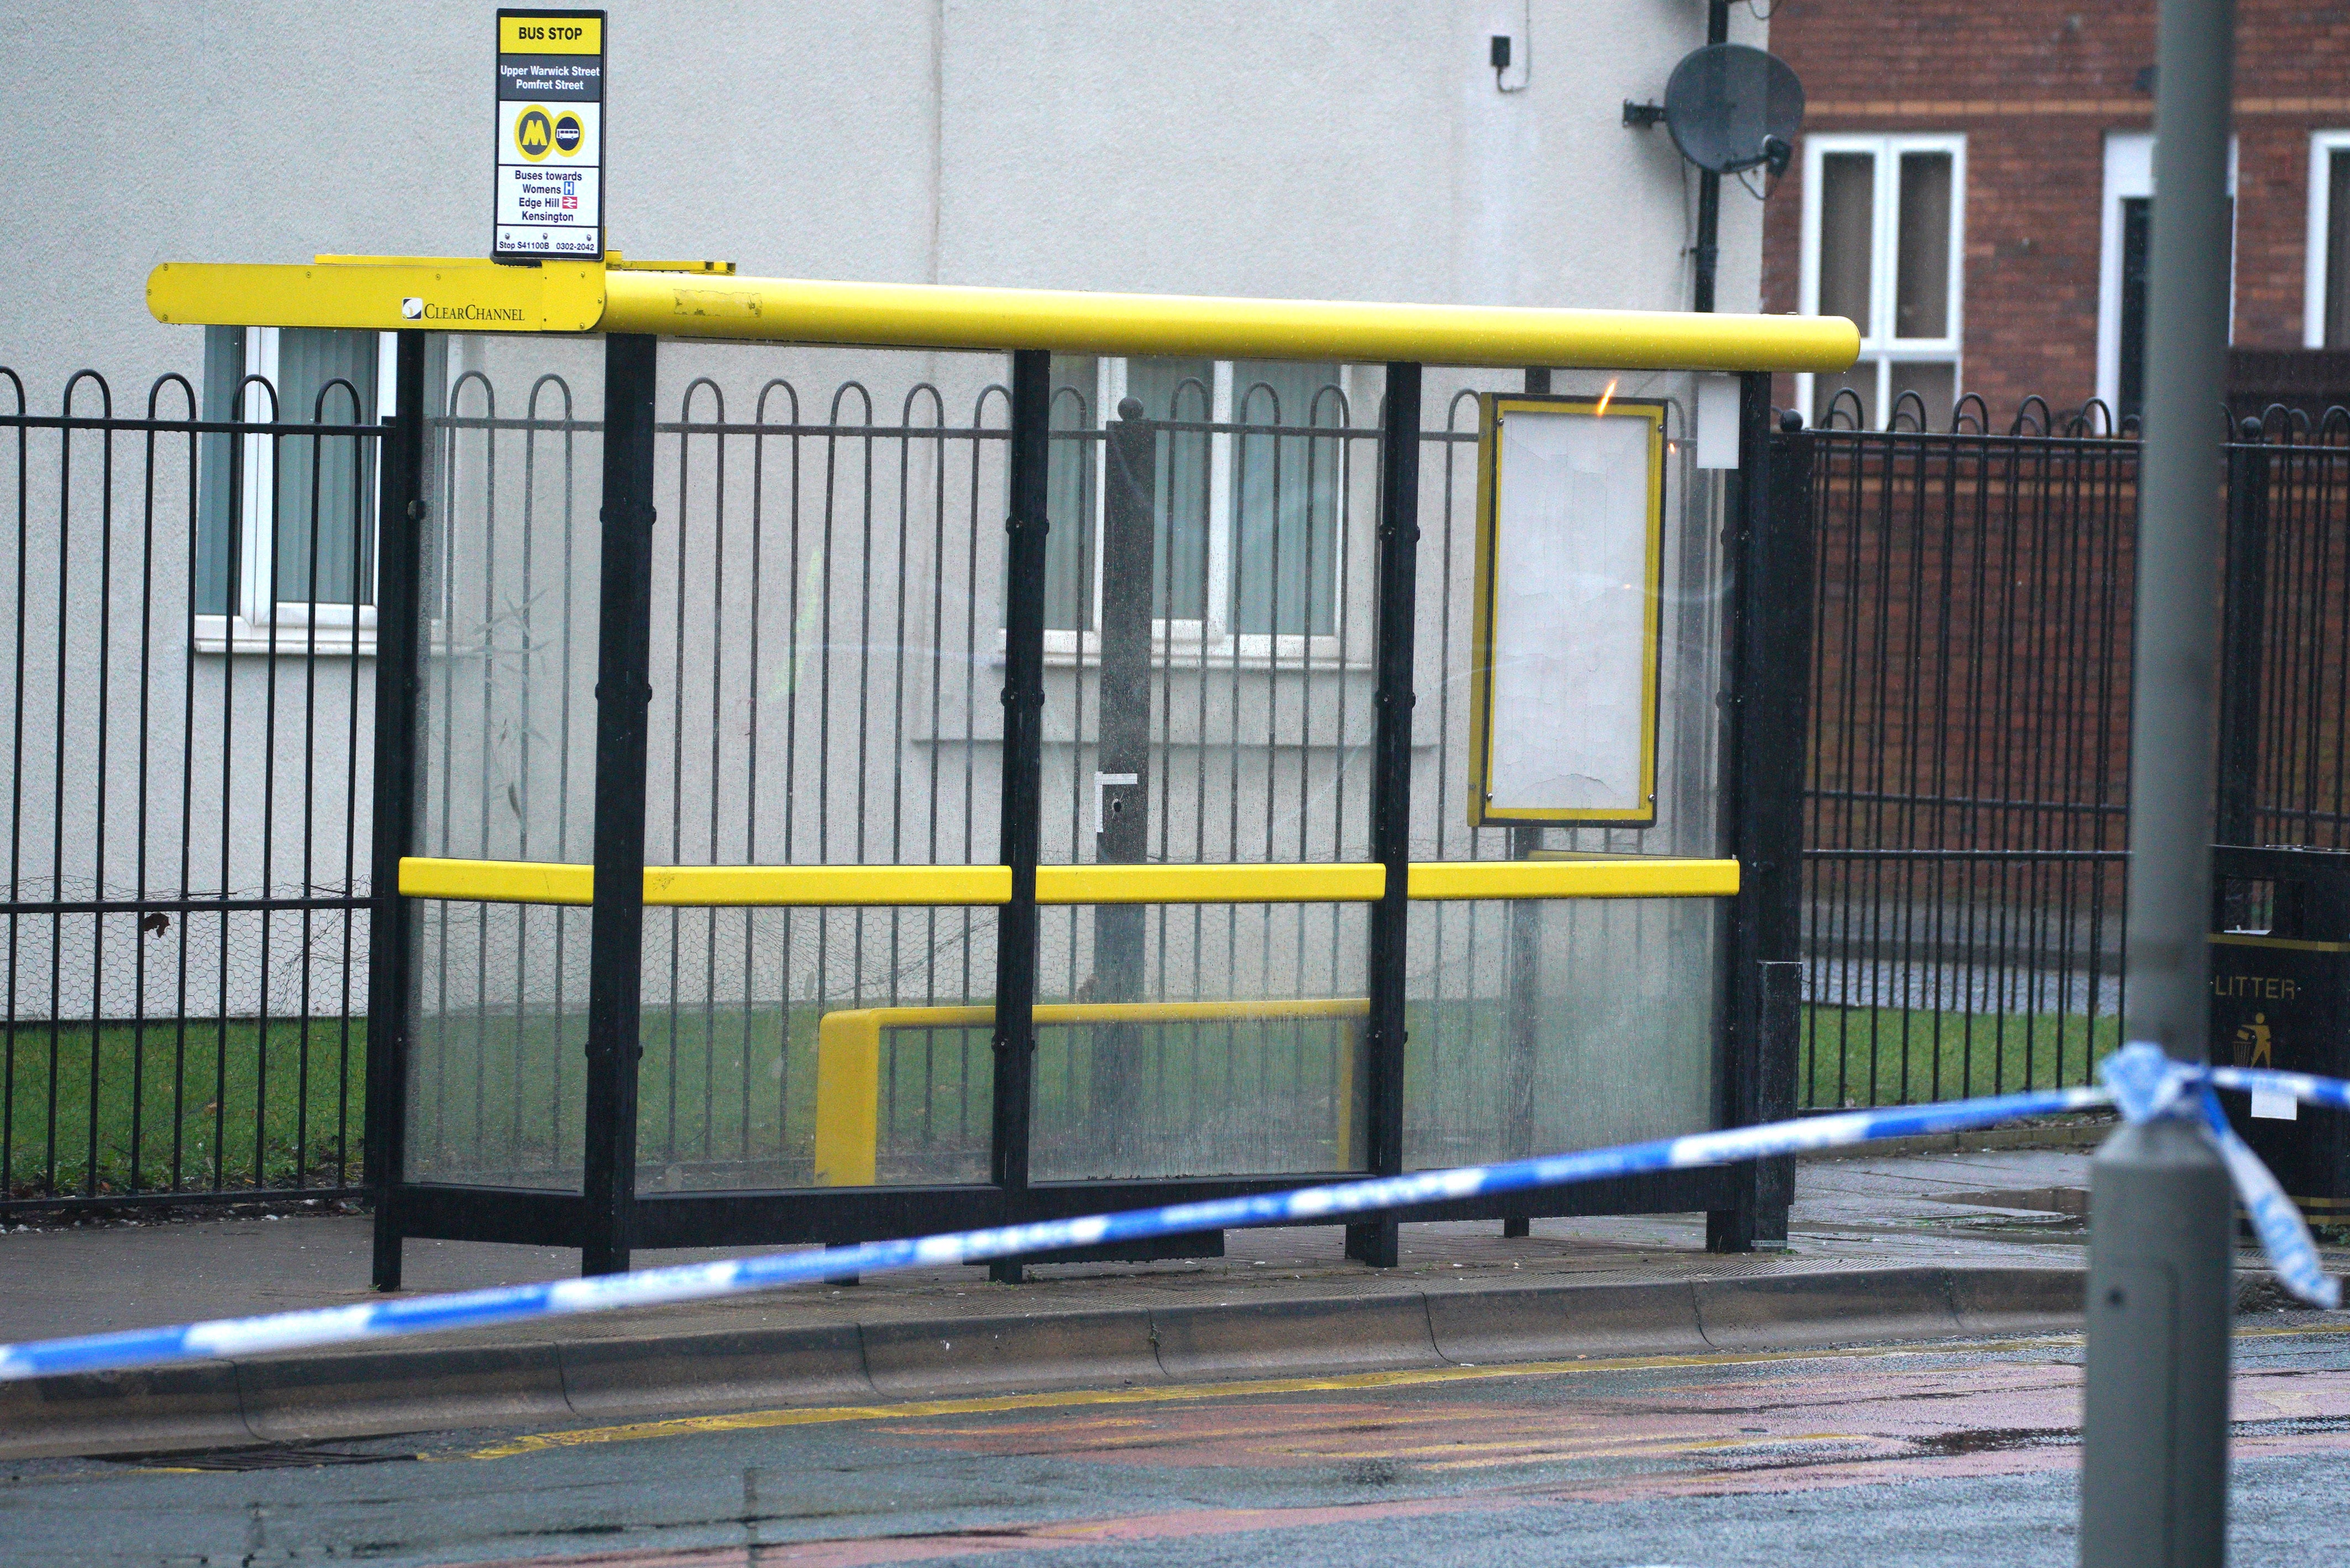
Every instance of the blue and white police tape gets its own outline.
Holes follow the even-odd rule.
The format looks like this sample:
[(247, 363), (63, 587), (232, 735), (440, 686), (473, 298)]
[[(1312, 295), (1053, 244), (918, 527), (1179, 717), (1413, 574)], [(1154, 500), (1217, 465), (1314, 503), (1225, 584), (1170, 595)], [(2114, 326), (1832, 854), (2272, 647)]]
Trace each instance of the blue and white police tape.
[[(2350, 1108), (2350, 1084), (2294, 1075), (2168, 1064), (2153, 1046), (2129, 1045), (2107, 1064), (2107, 1085), (1824, 1116), (1505, 1163), (1339, 1183), (1274, 1193), (824, 1250), (815, 1249), (632, 1272), (0, 1346), (0, 1380), (124, 1369), (720, 1297), (801, 1283), (1206, 1231), (1304, 1222), (1651, 1171), (1713, 1166), (1896, 1137), (1976, 1129), (2023, 1117), (2087, 1109), (2121, 1100), (2130, 1119), (2176, 1113), (2191, 1088), (2208, 1096), (2208, 1085), (2290, 1094), (2309, 1103)], [(2237, 1182), (2288, 1288), (2318, 1305), (2336, 1305), (2339, 1289), (2316, 1268), (2316, 1253), (2297, 1211), (2219, 1116), (2215, 1134)]]
[(2305, 1221), (2266, 1166), (2234, 1131), (2214, 1091), (2215, 1087), (2287, 1097), (2301, 1103), (2350, 1110), (2350, 1083), (2306, 1075), (2220, 1065), (2206, 1066), (2172, 1061), (2152, 1044), (2132, 1043), (2106, 1060), (2100, 1072), (2125, 1119), (2138, 1124), (2158, 1116), (2177, 1116), (2199, 1120), (2225, 1164), (2241, 1201), (2282, 1283), (2301, 1300), (2329, 1309), (2340, 1306), (2340, 1282), (2324, 1273)]

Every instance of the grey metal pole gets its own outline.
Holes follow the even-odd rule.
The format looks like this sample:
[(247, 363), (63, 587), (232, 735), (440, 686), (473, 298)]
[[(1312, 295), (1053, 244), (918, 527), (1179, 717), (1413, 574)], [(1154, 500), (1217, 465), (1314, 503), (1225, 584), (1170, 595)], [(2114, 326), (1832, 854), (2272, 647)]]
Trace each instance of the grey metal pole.
[[(1101, 864), (1139, 864), (1148, 860), (1150, 783), (1151, 659), (1154, 582), (1157, 426), (1143, 420), (1144, 405), (1129, 396), (1104, 425), (1097, 762), (1092, 794), (1096, 823), (1095, 859)], [(1093, 1032), (1093, 1096), (1088, 1127), (1095, 1157), (1116, 1173), (1132, 1170), (1141, 1145), (1137, 1118), (1142, 1089), (1139, 1064), (1149, 1041), (1147, 1027), (1128, 1023), (1097, 1027)], [(1087, 990), (1097, 1002), (1132, 1002), (1143, 1000), (1147, 979), (1147, 910), (1139, 904), (1105, 903), (1095, 909), (1093, 971)]]
[[(2230, 248), (2225, 180), (2232, 78), (2233, 0), (2160, 0), (2158, 21), (2156, 183), (2137, 583), (2126, 1038), (2157, 1044), (2175, 1059), (2204, 1061), (2208, 1051), (2207, 952), (2215, 754), (2211, 696), (2217, 640), (2214, 592), (2221, 572), (2221, 399), (2228, 321)], [(2193, 1127), (2175, 1119), (2117, 1131), (2094, 1158), (2080, 1559), (2086, 1568), (2216, 1565), (2224, 1562), (2233, 1215), (2228, 1181), (2218, 1158)]]
[[(1519, 898), (1507, 906), (1506, 986), (1507, 1010), (1502, 1145), (1507, 1158), (1523, 1158), (1534, 1155), (1540, 981), (1540, 940), (1544, 908), (1537, 901)], [(1544, 829), (1538, 825), (1512, 826), (1508, 831), (1509, 858), (1526, 861), (1544, 846)], [(1523, 370), (1523, 390), (1529, 395), (1546, 396), (1553, 390), (1550, 369), (1536, 367)], [(1504, 1238), (1526, 1238), (1531, 1236), (1531, 1215), (1523, 1213), (1503, 1218), (1502, 1233)]]

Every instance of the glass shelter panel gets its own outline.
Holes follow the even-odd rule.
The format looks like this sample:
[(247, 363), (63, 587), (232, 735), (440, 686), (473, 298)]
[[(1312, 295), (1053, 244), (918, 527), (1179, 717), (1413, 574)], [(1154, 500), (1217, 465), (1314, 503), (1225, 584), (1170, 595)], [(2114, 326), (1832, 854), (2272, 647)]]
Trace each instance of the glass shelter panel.
[[(1035, 1180), (1273, 1175), (1364, 1168), (1370, 908), (1295, 877), (1371, 859), (1381, 371), (1376, 367), (1090, 360), (1057, 363), (1048, 503), (1059, 590), (1045, 639), (1040, 860), (1045, 867), (1131, 867), (1137, 879), (1232, 864), (1267, 867), (1243, 901), (1197, 877), (1137, 902), (1048, 904), (1041, 912), (1031, 1172)], [(650, 865), (905, 870), (999, 863), (1008, 401), (1001, 357), (664, 345), (657, 413), (645, 858)], [(983, 1182), (990, 1175), (997, 911), (983, 907), (885, 902), (862, 881), (825, 907), (648, 908), (643, 923), (638, 1189), (646, 1192)], [(433, 431), (418, 853), (463, 858), (586, 862), (592, 836), (600, 358), (594, 346), (453, 346)], [(1406, 1163), (1428, 1165), (1704, 1127), (1711, 1118), (1716, 909), (1706, 902), (1422, 904), (1410, 925)], [(1715, 480), (1687, 466), (1687, 376), (1561, 378), (1558, 391), (1660, 403), (1668, 442), (1654, 827), (1467, 827), (1478, 389), (1516, 389), (1516, 374), (1431, 378), (1425, 400), (1409, 854), (1418, 860), (1714, 853), (1720, 619)], [(408, 1159), (411, 1179), (577, 1189), (589, 915), (577, 908), (421, 904)]]
[(1364, 1152), (1368, 906), (1360, 904), (1082, 905), (1045, 910), (1031, 1170), (1035, 1180), (1252, 1175), (1362, 1169)]
[(1411, 919), (1405, 1115), (1406, 1162), (1416, 1168), (1478, 1163), (1702, 1131), (1712, 1125), (1712, 1022), (1718, 982), (1711, 957), (1721, 912), (1711, 899), (1469, 900), (1414, 905)]
[[(1433, 1168), (1701, 1130), (1712, 1125), (1721, 905), (1707, 899), (1416, 902), (1409, 919), (1404, 1164)], [(1547, 825), (1468, 827), (1477, 519), (1477, 391), (1520, 389), (1515, 374), (1430, 381), (1425, 397), (1415, 643), (1417, 665), (1410, 852), (1415, 860), (1458, 861), (1640, 856), (1713, 857), (1721, 846), (1718, 713), (1723, 603), (1718, 538), (1722, 474), (1695, 470), (1687, 421), (1693, 389), (1686, 374), (1553, 373), (1555, 394), (1661, 402), (1666, 441), (1659, 595), (1654, 826)]]
[[(420, 608), (421, 659), (414, 855), (453, 858), (586, 863), (591, 856), (601, 454), (601, 354), (597, 345), (477, 337), (448, 342), (446, 379), (426, 388), (430, 419)], [(405, 1175), (411, 1180), (576, 1190), (580, 1183), (589, 916), (584, 908), (423, 901), (417, 903)]]
[[(1007, 398), (1001, 356), (857, 353), (664, 344), (657, 415), (646, 856), (649, 865), (834, 867), (994, 865), (999, 854)], [(641, 1191), (985, 1180), (988, 1172), (996, 916), (993, 909), (873, 906), (647, 909), (644, 916), (639, 1158)]]
[[(1357, 383), (1378, 374), (1335, 365), (1124, 360), (1121, 396), (1137, 412), (1087, 432), (1101, 483), (1098, 524), (1081, 536), (1085, 576), (1101, 585), (1097, 612), (1081, 636), (1047, 642), (1043, 756), (1042, 864), (1162, 867), (1367, 862), (1373, 704), (1376, 425), (1349, 416)], [(1361, 1168), (1368, 905), (1286, 900), (1049, 906), (1042, 910), (1032, 1173), (1037, 1180), (1269, 1174)]]
[(639, 1189), (646, 1192), (983, 1181), (988, 1178), (993, 1057), (991, 1046), (997, 912), (992, 909), (647, 909), (639, 1102)]

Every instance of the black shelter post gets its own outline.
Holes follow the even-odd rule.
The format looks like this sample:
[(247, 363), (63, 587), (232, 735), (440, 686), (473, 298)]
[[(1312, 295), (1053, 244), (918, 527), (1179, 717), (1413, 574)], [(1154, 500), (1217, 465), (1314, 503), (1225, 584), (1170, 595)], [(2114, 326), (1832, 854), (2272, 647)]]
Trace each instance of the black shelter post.
[[(1730, 521), (1731, 590), (1727, 649), (1731, 700), (1726, 774), (1731, 851), (1741, 863), (1741, 890), (1732, 904), (1727, 994), (1728, 1017), (1717, 1102), (1721, 1126), (1735, 1127), (1793, 1116), (1800, 998), (1803, 796), (1812, 608), (1808, 434), (1771, 432), (1770, 376), (1750, 372), (1742, 378), (1740, 464)], [(1733, 1204), (1708, 1213), (1708, 1250), (1744, 1252), (1760, 1241), (1783, 1243), (1793, 1180), (1792, 1163), (1781, 1160), (1736, 1167)]]
[[(1015, 1204), (1028, 1189), (1038, 935), (1036, 882), (1041, 807), (1041, 742), (1049, 445), (1050, 356), (1044, 350), (1017, 350), (1013, 353), (1005, 612), (1006, 640), (1000, 857), (1011, 872), (1011, 898), (999, 914), (992, 1137), (992, 1179)], [(991, 1262), (990, 1278), (1000, 1282), (1019, 1282), (1023, 1266), (1015, 1260)]]
[(625, 1272), (629, 1265), (635, 1189), (640, 1005), (651, 562), (658, 338), (614, 334), (607, 337), (593, 861), (584, 1184), (582, 1274)]
[(384, 431), (379, 457), (377, 634), (370, 865), (367, 1078), (363, 1137), (364, 1179), (374, 1206), (371, 1282), (377, 1291), (397, 1291), (401, 1283), (401, 1238), (395, 1192), (402, 1179), (410, 1013), (410, 907), (399, 891), (399, 863), (412, 846), (415, 742), (421, 680), (419, 607), (424, 522), (424, 332), (408, 328), (396, 334), (394, 411)]
[[(1538, 900), (1516, 899), (1507, 905), (1507, 1027), (1503, 1118), (1503, 1156), (1509, 1158), (1530, 1158), (1534, 1153), (1535, 1084), (1538, 1044), (1536, 1034), (1539, 992), (1539, 939), (1543, 910)], [(1539, 826), (1521, 825), (1508, 828), (1508, 856), (1513, 860), (1528, 860), (1543, 846), (1543, 830)], [(1523, 371), (1523, 390), (1530, 395), (1548, 395), (1553, 388), (1548, 368), (1529, 368)], [(1531, 1216), (1516, 1215), (1503, 1219), (1502, 1234), (1506, 1239), (1531, 1235)]]
[[(1767, 460), (1762, 480), (1769, 488), (1762, 547), (1768, 564), (1758, 590), (1765, 605), (1758, 644), (1770, 671), (1757, 761), (1757, 817), (1754, 833), (1761, 857), (1770, 862), (1764, 885), (1758, 891), (1756, 1062), (1757, 1118), (1766, 1123), (1796, 1116), (1801, 1043), (1804, 807), (1814, 625), (1814, 535), (1812, 505), (1813, 436), (1804, 431), (1800, 415), (1781, 415), (1781, 431), (1760, 440)], [(1789, 1155), (1760, 1162), (1756, 1238), (1784, 1245), (1796, 1164)], [(1747, 386), (1765, 424), (1771, 416), (1769, 376), (1750, 376)]]
[[(1386, 867), (1385, 890), (1371, 912), (1368, 962), (1367, 1166), (1374, 1175), (1399, 1175), (1403, 1168), (1403, 1142), (1410, 804), (1410, 747), (1414, 698), (1413, 671), (1422, 367), (1400, 361), (1387, 367), (1380, 448), (1376, 674), (1376, 711), (1370, 823), (1373, 857)], [(1399, 1252), (1398, 1221), (1389, 1219), (1347, 1226), (1347, 1255), (1377, 1267), (1395, 1267)]]

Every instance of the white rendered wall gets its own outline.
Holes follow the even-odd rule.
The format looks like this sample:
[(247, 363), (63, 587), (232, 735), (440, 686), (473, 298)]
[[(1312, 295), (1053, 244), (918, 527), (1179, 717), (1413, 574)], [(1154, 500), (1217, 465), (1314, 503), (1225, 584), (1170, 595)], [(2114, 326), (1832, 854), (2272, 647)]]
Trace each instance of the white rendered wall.
[[(823, 6), (612, 0), (608, 243), (638, 257), (726, 257), (754, 275), (1272, 296), (1674, 309), (1689, 301), (1696, 180), (1664, 131), (1623, 129), (1622, 100), (1658, 99), (1674, 62), (1704, 40), (1703, 0), (1197, 0), (1181, 7), (1055, 0), (901, 0)], [(316, 253), (482, 254), (489, 243), (492, 5), (428, 0), (376, 7), (278, 0), (181, 5), (0, 0), (0, 356), (46, 412), (74, 369), (93, 365), (114, 379), (117, 412), (140, 413), (155, 374), (200, 369), (201, 333), (156, 326), (144, 309), (145, 276), (162, 259), (297, 262)], [(1423, 637), (1414, 833), (1438, 853), (1461, 853), (1458, 794), (1444, 795), (1433, 741), (1446, 723), (1437, 639)], [(1760, 207), (1731, 182), (1723, 194), (1721, 306), (1752, 310), (1759, 300)], [(759, 355), (699, 343), (664, 353), (660, 405), (667, 419), (694, 373), (720, 373), (740, 418)], [(951, 357), (894, 356), (885, 418), (913, 378), (937, 378), (964, 408), (983, 373)], [(263, 879), (241, 851), (294, 808), (230, 786), (238, 885)], [(817, 399), (872, 363), (764, 350)], [(1424, 421), (1441, 429), (1457, 386), (1514, 386), (1513, 373), (1430, 377)], [(1684, 1125), (1704, 1095), (1703, 1064), (1680, 1075), (1658, 1127)], [(91, 862), (91, 814), (76, 797), (60, 835), (69, 866)], [(1615, 908), (1568, 912), (1584, 944), (1645, 917)], [(1440, 509), (1438, 462), (1430, 458), (1423, 523), (1434, 539), (1468, 508)], [(264, 712), (264, 665), (237, 660), (238, 713)], [(1465, 915), (1431, 916), (1424, 958), (1465, 942)], [(1684, 397), (1686, 377), (1624, 378), (1623, 396)], [(1492, 33), (1511, 34), (1515, 63), (1498, 91), (1486, 51)], [(1696, 517), (1710, 492), (1675, 469), (1672, 504)], [(87, 647), (98, 608), (68, 585), (77, 649)], [(1691, 527), (1685, 584), (1703, 581), (1711, 532)], [(68, 955), (62, 1014), (74, 1016), (90, 972)], [(1701, 735), (1668, 772), (1711, 778)], [(197, 655), (199, 711), (228, 660)], [(1435, 544), (1423, 547), (1423, 592), (1432, 599), (1445, 574)], [(452, 372), (500, 359), (483, 343), (452, 353)], [(1692, 686), (1711, 680), (1710, 644), (1688, 659)], [(1732, 36), (1760, 43), (1762, 27), (1740, 6)], [(1365, 380), (1354, 422), (1372, 420), (1376, 381)], [(229, 990), (241, 996), (255, 965), (237, 957)], [(68, 764), (95, 751), (75, 720)], [(120, 883), (119, 835), (100, 880)], [(159, 665), (159, 689), (184, 678), (184, 665)], [(1367, 528), (1347, 570), (1367, 572)], [(1710, 715), (1710, 687), (1681, 706)], [(195, 810), (220, 808), (200, 780)], [(1701, 592), (1688, 617), (1713, 624)]]
[[(752, 274), (1504, 304), (1675, 308), (1687, 303), (1695, 184), (1664, 131), (1623, 129), (1621, 100), (1659, 97), (1673, 62), (1704, 38), (1701, 0), (1201, 1), (1178, 7), (1060, 0), (878, 0), (828, 6), (714, 7), (672, 0), (612, 4), (608, 243), (639, 256), (724, 256)], [(37, 406), (85, 364), (135, 381), (198, 364), (197, 334), (152, 325), (142, 305), (146, 272), (164, 258), (294, 262), (317, 252), (481, 254), (489, 232), (492, 6), (441, 0), (372, 7), (282, 0), (162, 7), (109, 0), (72, 6), (11, 0), (0, 7), (0, 95), (12, 126), (0, 149), (8, 221), (0, 226), (0, 362), (17, 368)], [(1758, 298), (1760, 207), (1732, 186), (1724, 194), (1723, 308), (1752, 309)], [(1487, 38), (1509, 32), (1519, 66), (1496, 91)], [(1762, 35), (1742, 7), (1735, 36)]]

